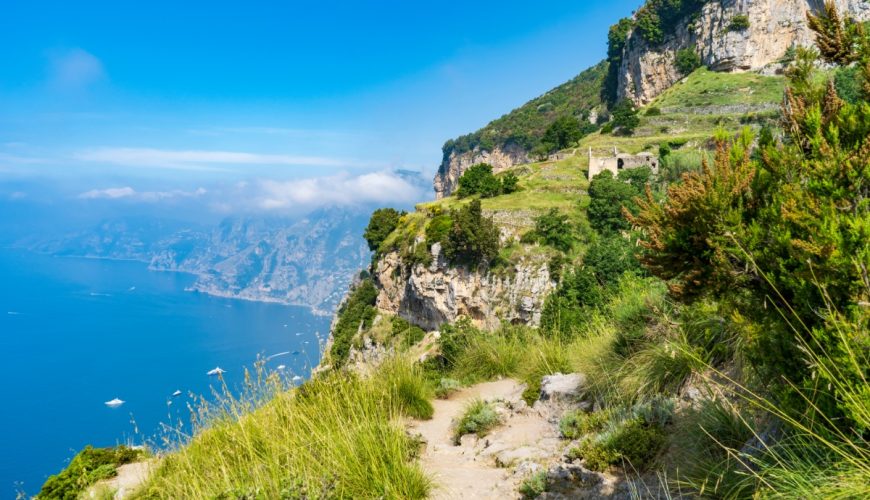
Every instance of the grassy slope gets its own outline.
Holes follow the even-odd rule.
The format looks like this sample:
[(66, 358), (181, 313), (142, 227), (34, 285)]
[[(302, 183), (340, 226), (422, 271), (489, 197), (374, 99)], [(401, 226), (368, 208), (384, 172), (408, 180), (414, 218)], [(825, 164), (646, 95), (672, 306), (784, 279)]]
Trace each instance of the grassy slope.
[[(414, 443), (406, 437), (395, 419), (421, 405), (420, 398), (432, 392), (419, 373), (402, 366), (389, 365), (365, 381), (333, 373), (305, 385), (304, 396), (274, 388), (268, 394), (270, 400), (261, 407), (248, 401), (230, 400), (191, 442), (166, 458), (141, 495), (146, 498), (236, 496), (260, 493), (269, 497), (297, 494), (319, 495), (325, 492), (340, 497), (418, 498), (428, 493), (429, 483), (412, 460)], [(585, 339), (569, 343), (544, 339), (531, 331), (471, 340), (455, 369), (445, 375), (468, 382), (500, 375), (515, 375), (534, 387), (547, 372), (577, 370), (590, 374), (590, 379), (603, 381), (594, 389), (600, 398), (618, 406), (633, 395), (649, 392), (651, 383), (673, 384), (674, 373), (685, 375), (699, 368), (693, 359), (673, 357), (678, 350), (660, 348), (681, 342), (678, 327), (664, 332), (652, 318), (663, 313), (649, 310), (661, 302), (660, 288), (643, 281), (629, 284), (600, 315), (590, 321)], [(703, 145), (718, 126), (735, 129), (744, 113), (705, 115), (690, 112), (668, 113), (671, 103), (689, 103), (702, 108), (725, 102), (765, 107), (778, 102), (782, 80), (749, 74), (721, 75), (699, 70), (651, 105), (666, 111), (660, 116), (643, 116), (636, 136), (624, 137), (596, 134), (583, 139), (575, 152), (564, 159), (514, 167), (523, 190), (513, 194), (484, 200), (483, 208), (493, 211), (541, 213), (553, 207), (569, 214), (576, 222), (585, 218), (587, 147), (628, 151), (654, 150), (665, 141), (689, 141), (684, 148)], [(403, 238), (402, 234), (422, 234), (430, 215), (468, 202), (451, 197), (418, 206), (418, 211), (407, 215), (391, 239)], [(639, 328), (646, 338), (659, 339), (640, 351), (647, 358), (625, 359), (613, 351), (614, 336)], [(522, 258), (543, 248), (515, 244), (504, 251)], [(646, 369), (643, 379), (635, 375)], [(763, 90), (748, 92), (747, 87)]]

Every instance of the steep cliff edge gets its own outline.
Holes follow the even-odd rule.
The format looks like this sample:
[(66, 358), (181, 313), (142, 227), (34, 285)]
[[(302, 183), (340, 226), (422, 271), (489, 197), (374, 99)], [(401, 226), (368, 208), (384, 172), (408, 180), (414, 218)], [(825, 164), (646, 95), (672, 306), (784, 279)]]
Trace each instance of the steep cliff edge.
[(545, 296), (556, 286), (551, 279), (546, 262), (531, 260), (513, 265), (510, 273), (478, 272), (461, 267), (450, 267), (438, 254), (439, 250), (436, 244), (434, 262), (428, 266), (420, 264), (412, 266), (405, 265), (397, 253), (390, 253), (379, 260), (373, 277), (379, 288), (377, 308), (381, 311), (400, 316), (411, 323), (428, 330), (435, 330), (445, 323), (452, 323), (463, 315), (469, 318), (479, 327), (490, 330), (497, 328), (503, 321), (538, 326)]
[[(636, 28), (628, 36), (618, 73), (618, 99), (627, 98), (644, 106), (684, 77), (675, 65), (678, 51), (686, 49), (695, 50), (704, 65), (713, 70), (725, 72), (758, 71), (775, 72), (789, 49), (799, 46), (813, 46), (814, 38), (805, 18), (809, 10), (819, 8), (822, 2), (813, 0), (724, 0), (705, 3), (698, 14), (685, 17), (661, 44), (650, 44)], [(834, 0), (841, 12), (861, 21), (870, 20), (870, 4), (863, 0)]]

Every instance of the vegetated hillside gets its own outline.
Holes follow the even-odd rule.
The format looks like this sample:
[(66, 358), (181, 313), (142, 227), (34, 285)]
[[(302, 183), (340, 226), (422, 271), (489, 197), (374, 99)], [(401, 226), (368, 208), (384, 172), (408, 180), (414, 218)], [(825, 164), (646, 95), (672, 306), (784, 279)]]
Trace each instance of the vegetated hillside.
[[(787, 78), (734, 75), (725, 81), (702, 69), (639, 112), (625, 107), (600, 132), (583, 138), (560, 159), (517, 166), (496, 174), (484, 165), (462, 179), (458, 195), (422, 205), (410, 215), (382, 208), (372, 218), (364, 235), (377, 257), (369, 271), (361, 274), (338, 312), (319, 377), (289, 391), (281, 373), (250, 378), (253, 398), (230, 401), (186, 447), (164, 458), (140, 495), (148, 499), (186, 496), (255, 497), (420, 498), (439, 495), (474, 498), (473, 492), (516, 491), (516, 498), (870, 498), (870, 401), (867, 390), (870, 374), (870, 283), (866, 280), (870, 261), (870, 64), (870, 39), (831, 9), (814, 21), (822, 53), (800, 50)], [(657, 151), (662, 157), (658, 176), (643, 166), (585, 180), (588, 147), (599, 154), (615, 147), (627, 152)], [(414, 313), (440, 311), (447, 320), (436, 332), (425, 332)], [(432, 461), (474, 456), (472, 482), (457, 464)], [(426, 446), (402, 429), (407, 421), (432, 439)], [(481, 303), (473, 297), (501, 288), (512, 292)], [(486, 392), (496, 379), (522, 393)], [(432, 452), (449, 438), (459, 453)], [(545, 276), (549, 287), (523, 277)], [(492, 315), (505, 321), (494, 326), (485, 321)], [(449, 490), (473, 482), (475, 489)]]
[(607, 70), (607, 63), (603, 62), (583, 72), (575, 78), (493, 121), (478, 131), (447, 141), (442, 148), (443, 158), (434, 182), (435, 193), (438, 198), (452, 194), (462, 173), (475, 163), (484, 162), (491, 164), (496, 172), (517, 164), (529, 162), (533, 156), (550, 153), (553, 146), (542, 142), (548, 129), (559, 119), (571, 119), (570, 125), (581, 135), (597, 129), (597, 117), (602, 110), (602, 87)]
[(513, 144), (527, 151), (531, 151), (541, 140), (547, 127), (561, 116), (572, 116), (587, 120), (590, 112), (601, 104), (601, 86), (607, 70), (607, 64), (603, 62), (586, 70), (571, 80), (551, 90), (503, 116), (491, 122), (479, 130), (447, 141), (442, 148), (445, 161), (453, 154), (462, 154), (476, 149), (491, 151), (497, 147), (503, 148), (509, 144)]

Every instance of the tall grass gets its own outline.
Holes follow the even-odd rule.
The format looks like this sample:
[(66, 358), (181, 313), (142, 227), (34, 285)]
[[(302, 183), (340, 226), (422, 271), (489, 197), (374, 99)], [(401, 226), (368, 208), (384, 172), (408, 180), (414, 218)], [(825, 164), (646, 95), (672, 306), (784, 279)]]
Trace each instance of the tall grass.
[(420, 371), (402, 360), (391, 360), (367, 379), (337, 371), (331, 371), (306, 383), (298, 389), (288, 391), (273, 375), (257, 386), (258, 400), (225, 396), (219, 408), (201, 412), (197, 424), (201, 430), (186, 444), (164, 458), (153, 476), (138, 495), (142, 498), (425, 498), (431, 482), (413, 460), (418, 446), (407, 434), (397, 418), (404, 414), (419, 416), (432, 415)]

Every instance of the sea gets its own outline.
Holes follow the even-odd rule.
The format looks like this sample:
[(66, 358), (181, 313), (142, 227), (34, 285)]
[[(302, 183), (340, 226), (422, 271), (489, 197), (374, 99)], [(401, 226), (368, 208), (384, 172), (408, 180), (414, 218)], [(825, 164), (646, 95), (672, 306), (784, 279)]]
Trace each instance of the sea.
[[(90, 444), (97, 447), (124, 444), (162, 446), (166, 426), (185, 422), (189, 431), (189, 403), (195, 403), (195, 396), (213, 397), (213, 390), (238, 390), (243, 385), (245, 368), (252, 369), (257, 359), (273, 356), (266, 364), (268, 370), (281, 370), (288, 376), (308, 377), (319, 361), (320, 345), (328, 332), (330, 318), (311, 314), (307, 308), (213, 297), (184, 290), (193, 283), (194, 277), (187, 274), (149, 271), (144, 263), (41, 255), (0, 247), (0, 477), (0, 499), (34, 495), (48, 476), (61, 470), (80, 448)], [(221, 380), (206, 373), (218, 366), (226, 371)], [(117, 398), (126, 402), (115, 409), (104, 403)]]

